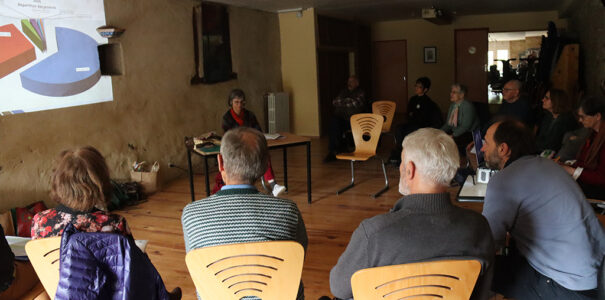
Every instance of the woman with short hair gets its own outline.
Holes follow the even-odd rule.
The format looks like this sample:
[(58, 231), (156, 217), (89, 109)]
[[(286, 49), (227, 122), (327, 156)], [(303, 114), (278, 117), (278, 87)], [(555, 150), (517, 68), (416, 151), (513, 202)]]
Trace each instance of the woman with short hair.
[[(222, 129), (226, 132), (231, 129), (243, 126), (253, 128), (261, 132), (263, 132), (253, 112), (245, 109), (245, 104), (246, 104), (244, 92), (240, 89), (233, 89), (228, 96), (228, 104), (230, 108), (223, 116), (222, 121)], [(286, 189), (285, 187), (276, 183), (274, 174), (269, 158), (267, 165), (267, 169), (263, 177), (265, 181), (269, 186), (274, 196), (279, 197)], [(213, 194), (220, 190), (224, 183), (219, 173), (215, 179), (216, 184), (213, 190)]]
[(582, 101), (578, 110), (578, 117), (583, 126), (591, 130), (591, 132), (579, 153), (576, 161), (573, 167), (567, 166), (563, 166), (569, 174), (574, 177), (584, 192), (587, 198), (605, 199), (605, 103), (605, 99), (596, 97), (589, 97)]
[(104, 158), (96, 148), (88, 146), (71, 150), (66, 150), (61, 153), (52, 175), (50, 198), (59, 204), (56, 208), (48, 209), (37, 214), (33, 217), (31, 232), (32, 239), (60, 236), (67, 225), (71, 223), (77, 230), (85, 232), (100, 232), (119, 233), (131, 237), (131, 232), (123, 216), (106, 212), (107, 203), (111, 200), (112, 186), (110, 182), (109, 171)]

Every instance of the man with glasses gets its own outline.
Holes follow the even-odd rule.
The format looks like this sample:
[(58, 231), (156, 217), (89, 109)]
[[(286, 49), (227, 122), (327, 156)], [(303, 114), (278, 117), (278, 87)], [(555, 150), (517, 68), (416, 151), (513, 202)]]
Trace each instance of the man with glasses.
[(503, 100), (497, 115), (509, 117), (521, 121), (530, 127), (532, 125), (533, 119), (529, 102), (526, 98), (521, 95), (522, 83), (518, 80), (509, 80), (504, 86), (502, 92)]

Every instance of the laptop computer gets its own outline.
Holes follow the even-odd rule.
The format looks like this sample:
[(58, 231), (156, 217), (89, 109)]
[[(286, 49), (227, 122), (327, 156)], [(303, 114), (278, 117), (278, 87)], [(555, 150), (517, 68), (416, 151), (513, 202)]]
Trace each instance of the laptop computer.
[(480, 129), (477, 129), (472, 131), (472, 135), (474, 143), (474, 147), (476, 156), (477, 167), (485, 167), (484, 154), (481, 150), (482, 146), (483, 146), (483, 142)]

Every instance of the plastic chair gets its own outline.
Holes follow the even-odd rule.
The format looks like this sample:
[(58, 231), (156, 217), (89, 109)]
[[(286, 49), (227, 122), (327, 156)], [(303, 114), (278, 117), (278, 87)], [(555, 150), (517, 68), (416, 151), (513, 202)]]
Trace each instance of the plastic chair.
[(51, 299), (54, 299), (59, 281), (60, 251), (61, 237), (51, 237), (29, 241), (25, 246), (25, 250), (30, 261), (44, 288)]
[[(354, 161), (365, 161), (375, 156), (378, 142), (383, 126), (383, 116), (376, 114), (357, 114), (352, 116), (351, 117), (351, 125), (355, 146), (355, 151), (351, 153), (345, 153), (337, 154), (335, 158), (342, 160), (349, 160), (351, 167), (351, 175), (352, 175), (350, 184), (337, 191), (337, 196), (355, 185), (354, 176)], [(385, 180), (385, 186), (379, 191), (371, 196), (375, 198), (379, 196), (389, 188), (388, 184), (389, 184), (386, 172), (384, 161), (381, 159), (382, 168)]]
[(476, 260), (443, 260), (439, 261), (423, 262), (363, 269), (354, 273), (351, 280), (354, 299), (374, 300), (407, 299), (469, 299), (481, 270), (481, 263)]
[(259, 242), (232, 244), (200, 248), (190, 251), (186, 256), (186, 264), (201, 299), (214, 299), (235, 300), (247, 296), (255, 296), (265, 300), (296, 299), (300, 282), (304, 257), (303, 247), (299, 243), (292, 241), (269, 241), (267, 242)]
[(379, 101), (372, 102), (372, 113), (375, 114), (382, 115), (384, 118), (384, 120), (381, 133), (385, 133), (390, 131), (390, 130), (396, 108), (396, 103), (392, 101), (384, 100)]

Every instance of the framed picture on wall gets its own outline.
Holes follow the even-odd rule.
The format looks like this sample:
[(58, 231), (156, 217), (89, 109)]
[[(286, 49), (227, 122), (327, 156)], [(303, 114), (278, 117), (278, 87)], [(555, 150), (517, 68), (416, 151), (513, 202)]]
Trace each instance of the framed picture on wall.
[(436, 47), (424, 47), (424, 63), (436, 63)]

